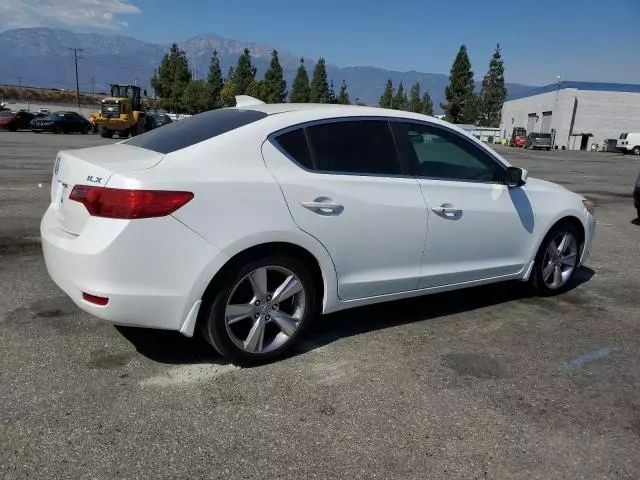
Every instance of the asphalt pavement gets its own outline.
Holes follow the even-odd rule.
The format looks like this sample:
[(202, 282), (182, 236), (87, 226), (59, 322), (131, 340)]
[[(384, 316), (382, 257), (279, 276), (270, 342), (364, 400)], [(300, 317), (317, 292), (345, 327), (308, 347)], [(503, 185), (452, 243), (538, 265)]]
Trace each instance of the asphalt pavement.
[(78, 310), (48, 278), (40, 251), (38, 222), (47, 205), (54, 158), (59, 149), (110, 143), (97, 136), (0, 133), (0, 478), (157, 479), (234, 478), (323, 479), (336, 478), (593, 479), (640, 478), (640, 228), (630, 195), (640, 168), (640, 158), (593, 152), (533, 151), (496, 147), (511, 163), (529, 169), (531, 176), (556, 181), (595, 200), (599, 224), (592, 256), (571, 291), (555, 298), (535, 298), (519, 283), (501, 284), (341, 312), (320, 319), (300, 347), (287, 358), (266, 366), (242, 369), (224, 363), (200, 341), (169, 332), (114, 327)]

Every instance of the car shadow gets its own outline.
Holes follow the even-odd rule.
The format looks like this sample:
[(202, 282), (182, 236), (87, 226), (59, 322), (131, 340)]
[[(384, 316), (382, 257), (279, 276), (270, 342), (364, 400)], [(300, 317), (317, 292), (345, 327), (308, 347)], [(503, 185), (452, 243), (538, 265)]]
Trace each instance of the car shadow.
[[(294, 357), (327, 345), (337, 340), (344, 338), (415, 322), (435, 319), (441, 317), (532, 297), (533, 293), (529, 285), (525, 283), (515, 281), (494, 284), (396, 301), (342, 311), (322, 317), (311, 325), (305, 339), (295, 346), (284, 358)], [(130, 327), (116, 326), (115, 328), (133, 345), (140, 354), (155, 362), (167, 364), (227, 363), (201, 336), (196, 335), (192, 338), (185, 337), (178, 332)], [(591, 268), (581, 267), (574, 277), (571, 290), (589, 281), (595, 273)]]

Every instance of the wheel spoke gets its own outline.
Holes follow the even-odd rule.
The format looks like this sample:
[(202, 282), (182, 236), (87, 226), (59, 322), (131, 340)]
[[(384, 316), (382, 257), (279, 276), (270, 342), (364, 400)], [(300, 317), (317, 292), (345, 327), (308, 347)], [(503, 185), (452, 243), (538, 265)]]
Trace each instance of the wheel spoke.
[(302, 284), (298, 280), (294, 275), (289, 275), (285, 280), (274, 292), (272, 301), (275, 303), (279, 303), (287, 299), (303, 290)]
[(254, 296), (261, 298), (265, 296), (267, 292), (267, 268), (260, 268), (251, 273), (248, 277)]
[(257, 319), (256, 319), (244, 343), (244, 348), (248, 351), (253, 353), (257, 353), (261, 351), (263, 347), (265, 325), (265, 321), (263, 316), (261, 316)]
[(280, 329), (286, 335), (290, 337), (294, 334), (297, 328), (300, 320), (293, 316), (281, 311), (275, 311), (271, 313), (273, 319)]
[(546, 282), (547, 281), (553, 272), (554, 268), (554, 264), (551, 262), (549, 262), (545, 268), (543, 270), (543, 278)]
[(233, 324), (250, 316), (254, 308), (254, 306), (250, 304), (231, 304), (226, 306), (225, 314), (227, 318), (227, 322), (229, 325)]
[(560, 287), (562, 284), (562, 278), (561, 274), (562, 272), (561, 267), (560, 265), (556, 265), (553, 272), (553, 287), (556, 288)]
[(570, 236), (568, 233), (564, 233), (561, 240), (559, 245), (558, 246), (557, 250), (560, 255), (562, 255), (565, 251), (570, 242)]
[(556, 246), (555, 241), (551, 241), (548, 246), (547, 249), (546, 253), (549, 258), (550, 259), (551, 259), (556, 255), (558, 251), (558, 247)]

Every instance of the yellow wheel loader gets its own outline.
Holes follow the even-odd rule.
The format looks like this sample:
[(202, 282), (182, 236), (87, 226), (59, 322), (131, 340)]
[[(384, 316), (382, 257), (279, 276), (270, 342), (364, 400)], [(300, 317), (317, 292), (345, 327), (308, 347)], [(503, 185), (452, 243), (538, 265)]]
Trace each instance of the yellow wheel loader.
[(135, 85), (111, 84), (111, 95), (103, 99), (101, 103), (101, 108), (93, 120), (95, 127), (99, 130), (102, 137), (112, 138), (115, 133), (121, 138), (125, 138), (143, 133), (147, 130), (146, 106), (143, 103), (141, 95), (141, 88)]

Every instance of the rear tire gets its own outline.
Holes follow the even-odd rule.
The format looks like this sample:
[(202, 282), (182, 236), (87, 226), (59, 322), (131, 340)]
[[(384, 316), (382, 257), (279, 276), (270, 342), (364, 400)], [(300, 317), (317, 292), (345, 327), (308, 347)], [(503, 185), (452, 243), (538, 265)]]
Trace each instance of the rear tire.
[(112, 138), (114, 132), (111, 131), (105, 128), (103, 128), (100, 132), (101, 137), (106, 138)]
[(577, 270), (582, 248), (577, 230), (571, 224), (562, 224), (553, 228), (545, 237), (536, 256), (531, 279), (533, 285), (537, 293), (542, 296), (550, 296), (560, 294), (571, 288), (573, 278)]
[(633, 154), (636, 155), (640, 155), (640, 146), (635, 146), (632, 151)]
[(550, 151), (551, 149), (551, 147), (546, 147), (546, 151)]
[(128, 138), (129, 136), (129, 129), (128, 129), (121, 131), (117, 132), (118, 137), (121, 138)]
[(254, 365), (268, 362), (280, 356), (295, 344), (311, 322), (315, 313), (315, 303), (316, 293), (312, 278), (304, 263), (295, 258), (282, 255), (276, 255), (247, 261), (227, 273), (212, 293), (205, 298), (200, 312), (201, 318), (199, 325), (205, 339), (222, 355), (236, 365)]

